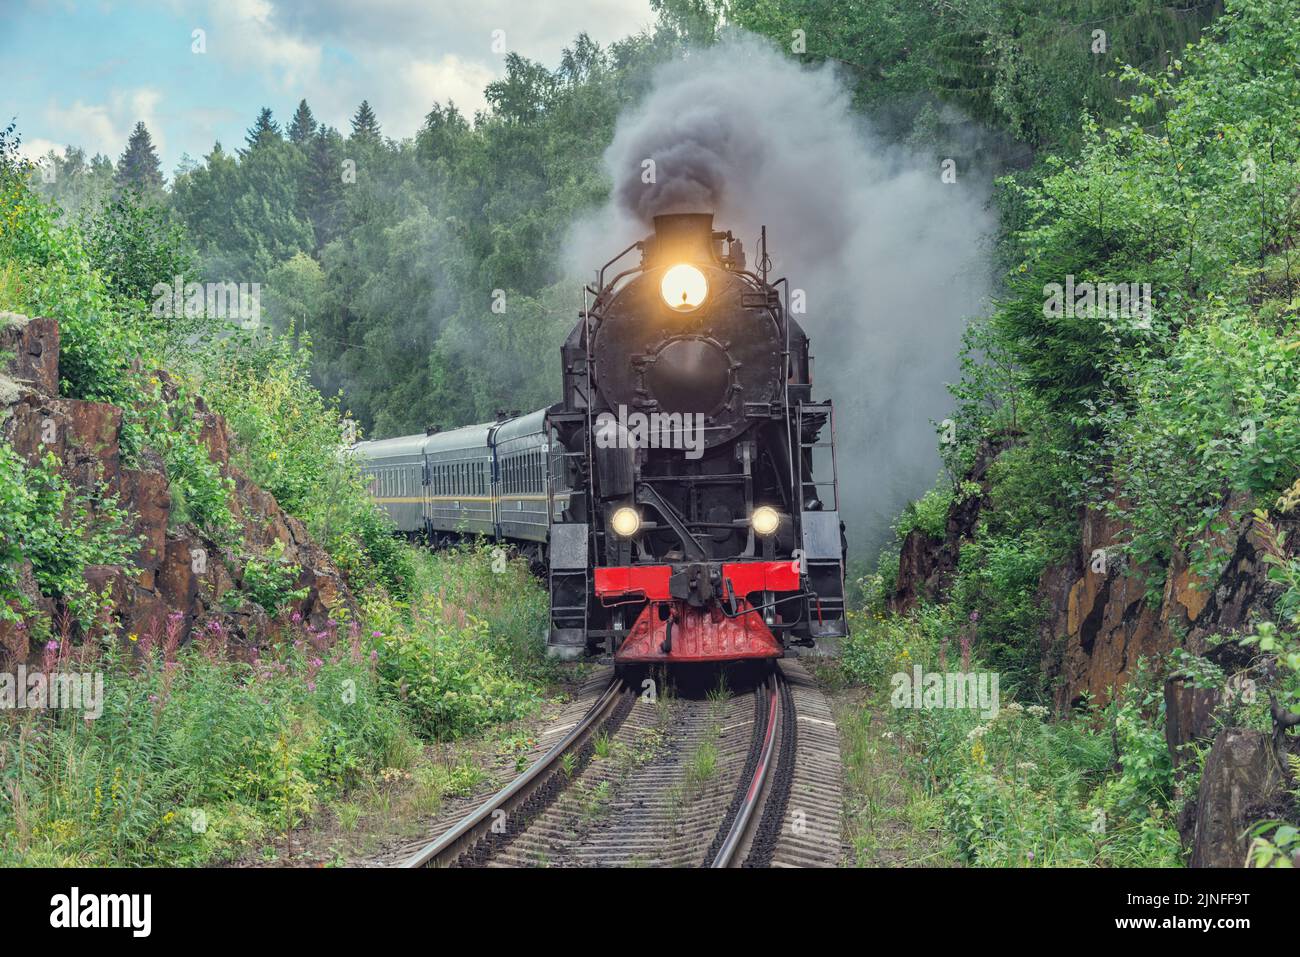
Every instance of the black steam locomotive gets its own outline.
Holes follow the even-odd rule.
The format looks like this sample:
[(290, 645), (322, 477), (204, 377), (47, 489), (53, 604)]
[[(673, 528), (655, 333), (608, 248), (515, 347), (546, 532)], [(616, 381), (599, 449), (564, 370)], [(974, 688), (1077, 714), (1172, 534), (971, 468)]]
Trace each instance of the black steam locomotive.
[[(715, 661), (782, 656), (785, 646), (845, 634), (843, 529), (839, 518), (831, 402), (812, 399), (809, 339), (788, 313), (789, 283), (768, 281), (765, 236), (758, 272), (747, 271), (742, 244), (729, 233), (713, 231), (711, 213), (655, 216), (655, 233), (607, 262), (579, 321), (562, 348), (563, 400), (547, 409), (446, 432), (361, 443), (356, 447), (376, 498), (402, 532), (436, 545), (470, 535), (509, 541), (547, 570), (551, 599), (550, 651), (566, 657), (607, 653), (622, 663)], [(634, 249), (641, 261), (606, 277)]]

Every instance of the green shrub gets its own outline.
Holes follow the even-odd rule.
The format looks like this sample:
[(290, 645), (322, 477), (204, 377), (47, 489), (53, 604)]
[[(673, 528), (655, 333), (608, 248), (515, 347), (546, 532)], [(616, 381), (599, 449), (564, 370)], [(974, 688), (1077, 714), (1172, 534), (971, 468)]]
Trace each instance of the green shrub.
[(1149, 569), (1149, 587), (1153, 597), (1164, 584), (1163, 568), (1176, 544), (1190, 545), (1194, 570), (1208, 578), (1215, 578), (1230, 556), (1213, 540), (1229, 526), (1221, 510), (1229, 493), (1245, 493), (1246, 499), (1271, 503), (1300, 470), (1300, 353), (1295, 322), (1266, 322), (1238, 309), (1213, 309), (1201, 322), (1182, 329), (1168, 356), (1147, 363), (1134, 387), (1136, 406), (1131, 410), (1114, 407), (1103, 417), (1115, 441), (1118, 502), (1111, 509), (1129, 521), (1134, 531), (1125, 548), (1134, 561)]
[[(1059, 866), (1063, 865), (1178, 866), (1182, 861), (1180, 842), (1172, 820), (1172, 774), (1162, 732), (1163, 712), (1146, 710), (1148, 689), (1124, 695), (1095, 721), (1085, 717), (1049, 723), (1044, 707), (1005, 701), (995, 718), (982, 720), (974, 710), (896, 711), (893, 722), (910, 745), (917, 773), (943, 803), (946, 826), (965, 861), (978, 866)], [(1121, 770), (1115, 774), (1111, 727), (1121, 739)]]
[(126, 190), (114, 197), (92, 215), (82, 218), (81, 227), (90, 264), (104, 276), (110, 293), (143, 303), (153, 303), (155, 284), (172, 285), (177, 276), (184, 280), (194, 267), (194, 255), (187, 247), (184, 230), (173, 221), (168, 209), (147, 200), (138, 190)]
[(301, 574), (301, 568), (283, 558), (285, 547), (282, 541), (276, 540), (264, 557), (253, 556), (246, 559), (241, 586), (242, 594), (260, 606), (269, 614), (274, 616), (290, 603), (301, 600), (307, 596), (309, 588), (295, 589), (290, 588)]
[(29, 560), (42, 595), (64, 600), (83, 628), (88, 627), (99, 611), (101, 598), (90, 591), (83, 576), (87, 564), (122, 564), (139, 544), (130, 534), (131, 520), (110, 495), (90, 496), (72, 487), (58, 472), (59, 460), (49, 452), (37, 467), (29, 467), (9, 444), (0, 444), (0, 618), (16, 621), (29, 611), (18, 589), (18, 568), (23, 559)]
[(919, 499), (908, 504), (900, 514), (894, 525), (895, 536), (900, 542), (905, 539), (912, 529), (918, 528), (931, 538), (942, 539), (946, 531), (948, 513), (954, 497), (952, 486), (942, 476), (936, 486), (928, 491)]
[(345, 418), (337, 399), (327, 401), (310, 382), (310, 342), (304, 337), (296, 348), (290, 333), (268, 341), (246, 336), (232, 337), (204, 361), (201, 373), (204, 393), (212, 408), (225, 417), (236, 438), (235, 461), (259, 486), (273, 494), (284, 509), (304, 521), (314, 538), (324, 546), (356, 589), (380, 584), (398, 599), (408, 597), (414, 572), (407, 549), (394, 538), (391, 522), (370, 499), (358, 465), (344, 454), (344, 445), (356, 427)]
[(890, 676), (901, 671), (910, 671), (914, 663), (926, 666), (937, 661), (939, 649), (945, 636), (951, 629), (948, 606), (921, 605), (908, 616), (887, 614), (882, 611), (849, 612), (850, 635), (841, 643), (840, 662), (845, 679), (877, 690), (888, 687)]
[(555, 660), (545, 658), (545, 642), (550, 622), (548, 597), (544, 586), (530, 571), (526, 561), (509, 557), (509, 550), (497, 544), (484, 542), (435, 553), (417, 552), (416, 587), (421, 594), (435, 596), (447, 606), (472, 611), (473, 615), (487, 624), (489, 649), (516, 674), (538, 680), (554, 677)]
[(424, 735), (437, 738), (457, 737), (496, 722), (517, 718), (531, 711), (539, 701), (537, 681), (550, 671), (544, 655), (545, 593), (521, 561), (506, 562), (503, 553), (486, 546), (446, 554), (418, 556), (419, 601), (406, 611), (384, 604), (366, 609), (378, 645), (380, 672)]

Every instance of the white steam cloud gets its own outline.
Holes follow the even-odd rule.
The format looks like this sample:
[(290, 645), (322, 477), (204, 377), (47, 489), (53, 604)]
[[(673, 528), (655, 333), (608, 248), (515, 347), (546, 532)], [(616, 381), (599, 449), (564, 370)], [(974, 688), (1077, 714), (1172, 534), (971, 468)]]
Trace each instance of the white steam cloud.
[[(806, 290), (807, 315), (796, 316), (812, 339), (815, 397), (832, 397), (836, 405), (841, 505), (853, 554), (870, 554), (883, 542), (897, 510), (932, 484), (940, 468), (935, 427), (952, 410), (946, 384), (956, 378), (964, 320), (979, 313), (989, 297), (991, 242), (997, 220), (989, 207), (989, 179), (959, 167), (955, 184), (942, 182), (940, 160), (889, 143), (851, 108), (848, 94), (830, 67), (803, 68), (754, 38), (739, 37), (662, 67), (644, 101), (621, 119), (603, 160), (615, 186), (608, 207), (574, 227), (566, 252), (574, 272), (586, 275), (627, 244), (648, 234), (652, 215), (669, 212), (713, 211), (717, 229), (729, 229), (744, 242), (751, 269), (757, 263), (759, 226), (767, 225), (772, 279), (789, 276), (792, 288)], [(655, 183), (642, 182), (643, 161), (654, 159)]]

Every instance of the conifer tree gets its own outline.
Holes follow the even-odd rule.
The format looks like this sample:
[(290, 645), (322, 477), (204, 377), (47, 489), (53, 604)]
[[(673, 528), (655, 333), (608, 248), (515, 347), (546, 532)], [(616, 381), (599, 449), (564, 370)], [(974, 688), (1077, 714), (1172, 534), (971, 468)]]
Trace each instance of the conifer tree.
[(298, 105), (288, 130), (288, 136), (291, 142), (300, 147), (305, 147), (316, 132), (317, 124), (311, 111), (305, 99), (302, 99)]
[(380, 137), (380, 125), (374, 112), (367, 101), (363, 100), (351, 121), (353, 139), (358, 140), (377, 141)]
[(130, 137), (126, 147), (118, 162), (115, 175), (117, 186), (124, 188), (136, 188), (143, 192), (161, 190), (163, 183), (160, 161), (148, 130), (143, 121), (138, 121)]
[(250, 150), (270, 143), (281, 138), (281, 132), (278, 124), (274, 121), (271, 109), (263, 107), (255, 123), (247, 132), (246, 141)]

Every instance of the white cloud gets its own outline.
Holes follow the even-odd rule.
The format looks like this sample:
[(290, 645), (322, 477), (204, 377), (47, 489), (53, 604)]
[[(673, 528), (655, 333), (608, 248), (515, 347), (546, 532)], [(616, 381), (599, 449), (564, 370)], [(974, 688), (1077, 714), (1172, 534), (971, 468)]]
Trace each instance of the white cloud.
[(333, 40), (344, 44), (416, 54), (423, 52), (454, 53), (466, 58), (487, 61), (500, 58), (491, 51), (492, 30), (504, 30), (508, 49), (550, 63), (582, 31), (604, 45), (654, 22), (648, 0), (589, 0), (581, 4), (562, 4), (540, 0), (419, 0), (324, 0), (306, 5), (295, 0), (262, 0), (264, 6), (274, 6), (270, 18), (294, 35)]
[(19, 154), (28, 160), (37, 161), (45, 157), (49, 151), (53, 150), (57, 155), (62, 156), (65, 151), (64, 145), (44, 138), (24, 139), (19, 145)]
[(208, 7), (210, 26), (196, 25), (206, 30), (206, 56), (211, 56), (240, 71), (256, 71), (269, 80), (278, 93), (292, 92), (319, 82), (322, 53), (321, 45), (294, 36), (281, 30), (272, 19), (274, 5), (266, 0), (217, 0)]
[(399, 135), (408, 135), (420, 126), (435, 101), (444, 104), (454, 102), (463, 115), (470, 117), (477, 110), (485, 107), (484, 87), (494, 78), (493, 72), (483, 65), (466, 61), (455, 55), (447, 55), (437, 61), (414, 60), (402, 69), (402, 83), (395, 93), (391, 90), (387, 97), (378, 101), (377, 108), (390, 115), (389, 121)]
[[(104, 60), (79, 64), (84, 82), (72, 87), (45, 86), (56, 91), (42, 108), (39, 99), (20, 117), (22, 128), (36, 135), (23, 146), (27, 155), (70, 143), (117, 160), (136, 121), (144, 120), (167, 170), (174, 166), (181, 150), (202, 156), (216, 139), (239, 146), (260, 105), (272, 106), (280, 123), (287, 123), (298, 100), (306, 97), (318, 119), (347, 133), (351, 116), (364, 98), (373, 105), (385, 134), (398, 139), (414, 136), (434, 102), (454, 102), (467, 117), (485, 106), (484, 86), (504, 73), (504, 55), (491, 51), (492, 30), (505, 30), (506, 48), (555, 68), (561, 51), (582, 31), (603, 45), (653, 23), (648, 0), (587, 0), (580, 4), (560, 4), (543, 0), (322, 0), (310, 4), (289, 0), (154, 0), (170, 17), (185, 56), (142, 74), (132, 36), (109, 37)], [(188, 52), (190, 29), (204, 29), (206, 52), (199, 56)]]
[(348, 121), (362, 99), (370, 100), (386, 135), (399, 139), (413, 135), (434, 103), (453, 101), (467, 117), (486, 105), (483, 86), (504, 73), (504, 55), (491, 50), (493, 30), (505, 30), (506, 48), (555, 67), (562, 50), (583, 30), (603, 44), (625, 36), (653, 22), (648, 0), (592, 0), (580, 12), (530, 0), (442, 0), (434, 5), (424, 0), (325, 0), (314, 4), (286, 3), (281, 0), (209, 0), (208, 54), (229, 68), (258, 73), (277, 94), (308, 98), (318, 119), (348, 132)]
[[(89, 154), (102, 153), (114, 159), (122, 152), (136, 122), (143, 121), (149, 129), (156, 147), (160, 154), (166, 149), (166, 135), (158, 118), (158, 107), (162, 100), (161, 92), (148, 86), (133, 89), (110, 91), (106, 102), (89, 104), (80, 99), (67, 106), (51, 100), (44, 111), (42, 128), (53, 137), (59, 137), (59, 148), (68, 143), (80, 146)], [(49, 143), (50, 137), (41, 140)]]

